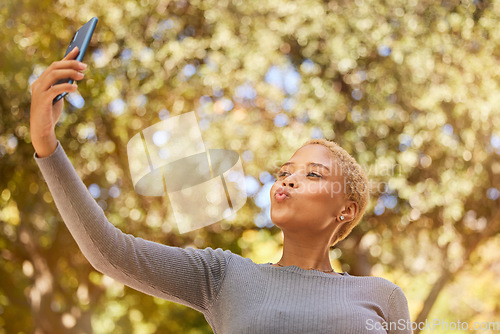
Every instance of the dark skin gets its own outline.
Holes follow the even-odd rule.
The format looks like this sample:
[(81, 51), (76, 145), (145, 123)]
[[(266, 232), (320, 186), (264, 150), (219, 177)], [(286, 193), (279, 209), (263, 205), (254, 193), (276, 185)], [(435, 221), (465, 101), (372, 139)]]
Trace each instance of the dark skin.
[(32, 144), (39, 158), (51, 155), (55, 150), (57, 146), (57, 141), (55, 133), (55, 126), (61, 116), (63, 105), (63, 99), (59, 100), (56, 104), (52, 105), (53, 99), (58, 95), (64, 92), (70, 93), (77, 91), (77, 85), (66, 83), (55, 85), (53, 84), (61, 79), (70, 78), (76, 81), (83, 79), (84, 75), (82, 72), (86, 67), (84, 63), (74, 60), (78, 54), (78, 48), (76, 47), (60, 61), (53, 62), (40, 76), (31, 86), (32, 92), (30, 114), (30, 132)]
[[(293, 164), (282, 167), (277, 180), (271, 189), (271, 218), (274, 224), (282, 229), (284, 237), (282, 258), (277, 262), (283, 266), (295, 265), (306, 270), (312, 268), (322, 271), (328, 271), (332, 270), (329, 255), (329, 249), (342, 225), (354, 219), (358, 211), (357, 203), (346, 198), (343, 185), (344, 178), (332, 152), (325, 146), (318, 144), (309, 144), (297, 150), (290, 160)], [(275, 197), (275, 191), (280, 187), (284, 187), (290, 191), (291, 196), (280, 203)], [(330, 170), (317, 166), (307, 166), (309, 162), (319, 163), (325, 166)], [(341, 275), (332, 271), (332, 275)], [(345, 217), (342, 221), (340, 216)]]

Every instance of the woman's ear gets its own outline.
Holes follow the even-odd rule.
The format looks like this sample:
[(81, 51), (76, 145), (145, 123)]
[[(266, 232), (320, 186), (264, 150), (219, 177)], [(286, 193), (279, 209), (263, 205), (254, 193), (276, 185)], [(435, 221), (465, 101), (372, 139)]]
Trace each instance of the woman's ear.
[(347, 222), (353, 221), (359, 211), (359, 207), (358, 204), (354, 201), (347, 201), (347, 202), (340, 214), (344, 217), (344, 221)]

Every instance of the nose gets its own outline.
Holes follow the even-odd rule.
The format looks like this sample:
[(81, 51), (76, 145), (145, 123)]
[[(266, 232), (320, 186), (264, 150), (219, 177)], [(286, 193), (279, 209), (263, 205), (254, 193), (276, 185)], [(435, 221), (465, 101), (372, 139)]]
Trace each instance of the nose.
[(294, 188), (297, 184), (297, 182), (290, 176), (287, 177), (283, 179), (282, 184), (282, 186), (286, 187), (287, 186), (291, 188)]

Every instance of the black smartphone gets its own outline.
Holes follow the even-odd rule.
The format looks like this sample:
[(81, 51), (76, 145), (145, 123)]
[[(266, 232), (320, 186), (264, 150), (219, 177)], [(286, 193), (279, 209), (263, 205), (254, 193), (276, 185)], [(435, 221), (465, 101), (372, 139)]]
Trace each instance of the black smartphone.
[[(79, 50), (76, 60), (82, 61), (84, 55), (89, 44), (94, 31), (98, 21), (97, 17), (93, 17), (74, 34), (72, 38), (66, 51), (65, 56), (75, 47), (78, 46)], [(73, 83), (73, 80), (69, 78), (59, 80), (54, 84), (69, 83)], [(55, 97), (52, 104), (54, 104), (68, 94), (65, 92)]]

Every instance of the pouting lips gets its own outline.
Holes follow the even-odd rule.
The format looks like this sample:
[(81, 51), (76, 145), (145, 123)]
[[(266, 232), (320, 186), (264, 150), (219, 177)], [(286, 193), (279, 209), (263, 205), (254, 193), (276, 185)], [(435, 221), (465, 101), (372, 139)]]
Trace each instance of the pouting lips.
[(281, 187), (277, 189), (274, 196), (277, 201), (280, 202), (290, 197), (291, 197), (290, 193), (286, 188), (282, 187)]
[(291, 197), (290, 193), (287, 189), (283, 187), (280, 187), (276, 190), (275, 195), (276, 197), (279, 194), (284, 194), (288, 197)]
[(289, 197), (285, 194), (283, 194), (277, 193), (275, 196), (276, 200), (280, 202), (281, 201), (286, 199), (287, 198)]

